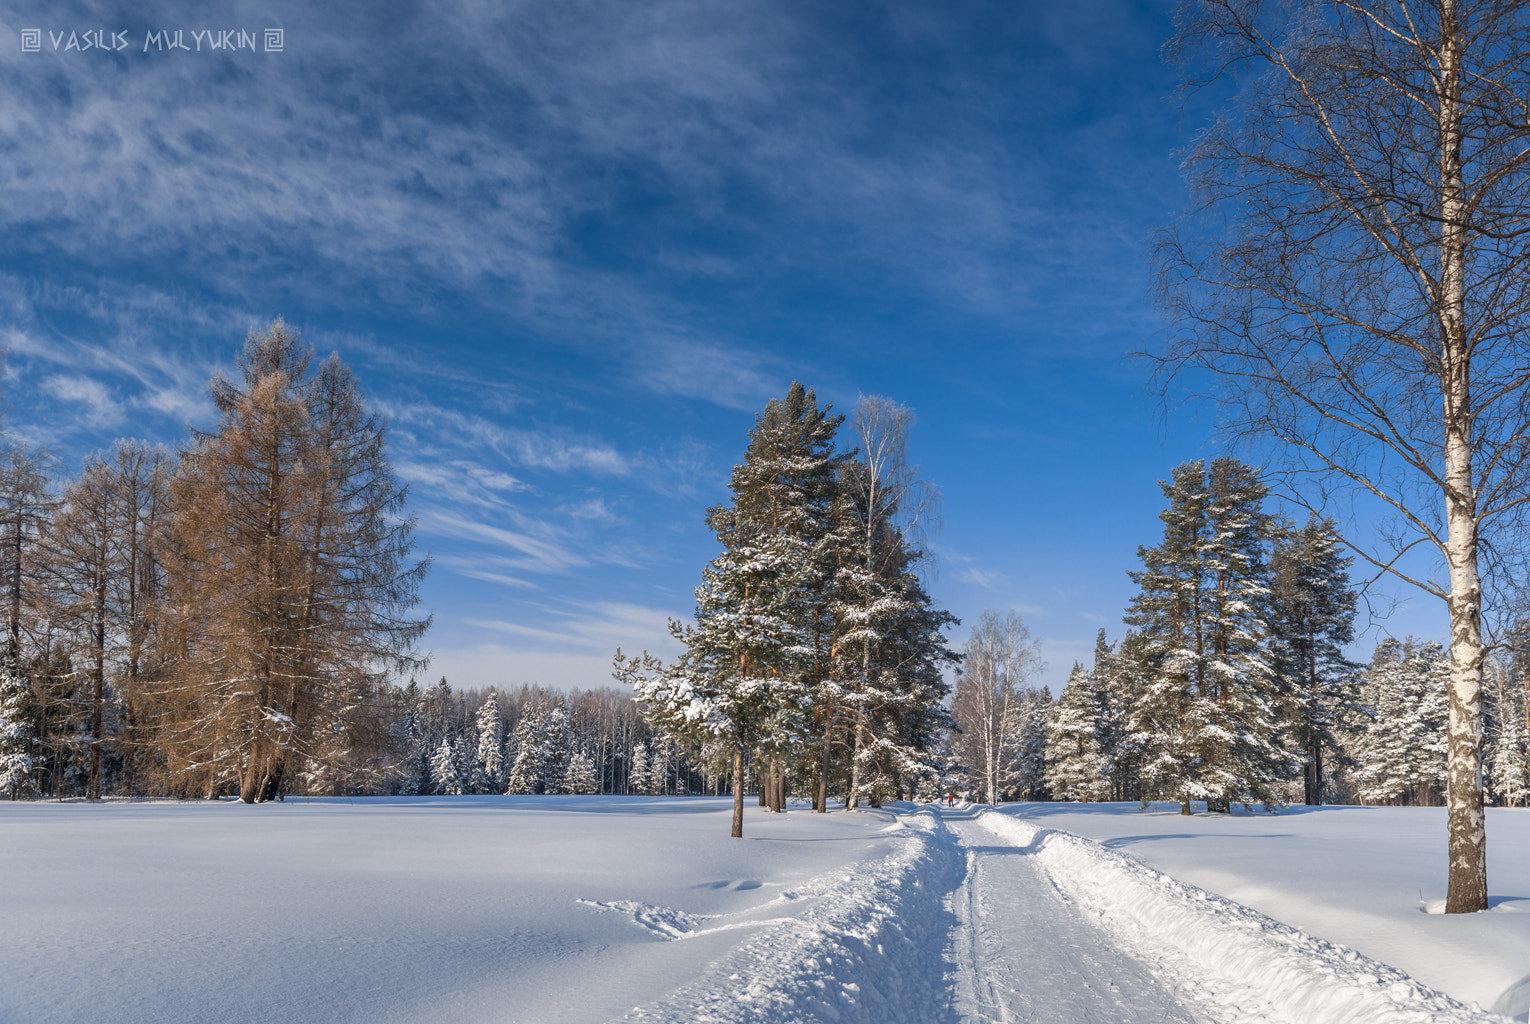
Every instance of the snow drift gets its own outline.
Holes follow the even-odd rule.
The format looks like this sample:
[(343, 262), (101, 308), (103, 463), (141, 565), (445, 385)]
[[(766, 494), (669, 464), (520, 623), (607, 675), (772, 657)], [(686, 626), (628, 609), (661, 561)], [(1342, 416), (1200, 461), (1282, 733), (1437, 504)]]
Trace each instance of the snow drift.
[(1165, 979), (1202, 1005), (1245, 1020), (1313, 1024), (1502, 1024), (1504, 1019), (1424, 986), (1403, 972), (1283, 924), (1242, 905), (1177, 880), (1079, 836), (995, 812), (985, 812), (978, 821), (990, 831), (1020, 847), (1043, 867), (1061, 894), (1115, 936), (1123, 946), (1166, 969)]

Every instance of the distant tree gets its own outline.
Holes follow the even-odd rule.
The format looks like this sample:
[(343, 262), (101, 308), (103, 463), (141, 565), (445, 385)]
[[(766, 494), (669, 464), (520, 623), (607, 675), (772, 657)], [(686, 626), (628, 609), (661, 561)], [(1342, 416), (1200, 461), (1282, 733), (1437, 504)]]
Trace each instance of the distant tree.
[(1190, 814), (1192, 800), (1206, 800), (1209, 808), (1227, 810), (1232, 802), (1262, 802), (1268, 809), (1279, 805), (1277, 784), (1300, 769), (1300, 755), (1289, 747), (1280, 727), (1280, 704), (1267, 616), (1268, 575), (1262, 556), (1270, 520), (1261, 509), (1266, 490), (1251, 469), (1231, 458), (1211, 463), (1189, 462), (1174, 468), (1172, 481), (1161, 485), (1170, 504), (1160, 515), (1165, 527), (1159, 546), (1138, 549), (1143, 569), (1128, 573), (1139, 587), (1126, 620), (1138, 633), (1145, 674), (1130, 711), (1129, 729), (1142, 754), (1140, 771), (1145, 786), (1181, 803), (1181, 813)]
[(1046, 783), (1055, 799), (1088, 802), (1107, 798), (1109, 791), (1109, 763), (1102, 747), (1103, 711), (1093, 683), (1083, 666), (1076, 663), (1058, 701), (1052, 705), (1047, 721)]
[(635, 795), (642, 795), (650, 792), (649, 763), (649, 754), (647, 744), (641, 741), (633, 749), (629, 764), (629, 779), (628, 792)]
[(576, 748), (570, 753), (560, 791), (568, 794), (581, 795), (598, 793), (599, 783), (592, 760), (583, 748)]
[(1444, 686), (1449, 672), (1449, 661), (1440, 643), (1419, 641), (1411, 637), (1401, 641), (1389, 637), (1378, 644), (1361, 686), (1361, 700), (1368, 713), (1360, 717), (1360, 733), (1350, 742), (1356, 759), (1355, 778), (1358, 796), (1367, 803), (1408, 803), (1420, 805), (1436, 803), (1446, 783), (1447, 749), (1447, 698)]
[(12, 800), (38, 795), (35, 761), (31, 755), (31, 747), (35, 732), (30, 689), (16, 671), (10, 659), (6, 658), (0, 671), (0, 793)]
[(543, 754), (542, 727), (547, 711), (537, 706), (524, 708), (515, 731), (513, 744), (516, 750), (516, 755), (507, 778), (506, 795), (528, 795), (543, 792), (545, 788), (546, 766)]
[(984, 609), (963, 650), (963, 660), (955, 691), (952, 713), (957, 729), (956, 752), (977, 782), (983, 799), (991, 805), (996, 804), (1007, 776), (1013, 774), (1019, 736), (1018, 721), (1026, 682), (1040, 669), (1039, 647), (1019, 614), (1011, 610), (1003, 614)]
[(491, 689), (476, 713), (475, 721), (478, 740), (475, 761), (475, 777), (480, 780), (474, 791), (481, 793), (500, 793), (504, 786), (504, 745), (503, 722), (498, 696), (495, 691)]
[(1285, 686), (1297, 743), (1305, 752), (1304, 799), (1307, 805), (1322, 805), (1326, 793), (1325, 754), (1337, 746), (1336, 731), (1344, 709), (1355, 700), (1355, 666), (1344, 657), (1343, 648), (1353, 640), (1357, 595), (1350, 585), (1346, 570), (1353, 560), (1342, 555), (1343, 542), (1333, 522), (1312, 516), (1303, 528), (1284, 532), (1276, 541), (1271, 561), (1271, 624), (1275, 641), (1276, 673)]
[(463, 795), (463, 783), (457, 754), (449, 740), (443, 738), (432, 757), (430, 763), (430, 777), (431, 793), (438, 795)]

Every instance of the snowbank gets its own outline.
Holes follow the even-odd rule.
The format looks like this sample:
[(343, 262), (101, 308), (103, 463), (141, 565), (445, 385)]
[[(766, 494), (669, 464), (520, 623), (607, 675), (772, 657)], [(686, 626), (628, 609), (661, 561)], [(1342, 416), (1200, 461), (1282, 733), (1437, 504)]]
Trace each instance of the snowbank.
[[(928, 1024), (951, 1018), (942, 956), (954, 918), (941, 899), (960, 882), (963, 866), (933, 813), (925, 810), (902, 817), (882, 831), (896, 842), (891, 856), (863, 861), (787, 891), (749, 915), (759, 932), (707, 969), (704, 975), (661, 1000), (635, 1009), (621, 1019), (628, 1022), (688, 1024), (695, 1022), (782, 1022), (815, 1021)], [(643, 925), (676, 941), (745, 923), (724, 918), (676, 919), (637, 905), (610, 908), (631, 914)], [(791, 911), (803, 903), (807, 907), (793, 916), (759, 920), (760, 913)]]
[(1166, 968), (1165, 979), (1202, 1005), (1233, 1008), (1240, 1019), (1298, 1024), (1500, 1024), (1504, 1019), (1424, 986), (1405, 973), (1288, 926), (1240, 904), (1185, 883), (1081, 837), (1002, 813), (987, 812), (978, 819), (986, 828), (1035, 857), (1061, 893), (1129, 948)]

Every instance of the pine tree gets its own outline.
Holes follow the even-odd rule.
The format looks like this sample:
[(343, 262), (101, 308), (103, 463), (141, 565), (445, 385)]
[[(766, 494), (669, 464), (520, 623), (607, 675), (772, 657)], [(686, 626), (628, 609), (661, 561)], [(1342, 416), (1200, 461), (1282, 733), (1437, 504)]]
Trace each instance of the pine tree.
[(5, 669), (0, 671), (0, 793), (12, 800), (39, 795), (36, 774), (36, 765), (31, 754), (31, 747), (35, 732), (32, 714), (32, 695), (26, 683), (11, 666), (11, 660), (7, 655)]
[(816, 554), (834, 483), (834, 432), (842, 418), (818, 407), (814, 393), (795, 381), (784, 400), (771, 400), (751, 431), (744, 462), (734, 468), (730, 485), (733, 503), (709, 509), (707, 521), (724, 550), (704, 568), (693, 624), (671, 623), (671, 631), (687, 650), (679, 662), (662, 672), (633, 678), (653, 726), (694, 746), (719, 743), (731, 749), (735, 801), (731, 835), (741, 838), (745, 758), (754, 753), (786, 753), (806, 743), (815, 662), (821, 653), (813, 637), (823, 561)]
[(1342, 540), (1333, 522), (1313, 516), (1301, 530), (1288, 531), (1277, 540), (1272, 557), (1271, 619), (1276, 643), (1276, 670), (1285, 687), (1296, 744), (1305, 751), (1304, 798), (1307, 805), (1322, 805), (1326, 793), (1325, 755), (1338, 746), (1335, 730), (1345, 708), (1356, 700), (1355, 667), (1343, 655), (1343, 647), (1353, 640), (1357, 596), (1350, 587), (1346, 570), (1353, 560), (1341, 555)]
[(1052, 705), (1047, 721), (1046, 782), (1054, 799), (1088, 802), (1106, 799), (1109, 793), (1109, 764), (1101, 748), (1102, 714), (1095, 686), (1082, 665), (1076, 663), (1058, 701)]
[(535, 705), (523, 708), (514, 736), (516, 755), (508, 776), (505, 791), (507, 795), (529, 795), (543, 792), (545, 787), (545, 765), (542, 755), (541, 726), (546, 714), (545, 710)]
[(1437, 803), (1445, 782), (1447, 740), (1446, 736), (1448, 659), (1438, 642), (1421, 642), (1409, 637), (1401, 641), (1389, 637), (1378, 644), (1361, 686), (1361, 698), (1366, 710), (1358, 735), (1350, 742), (1356, 759), (1355, 778), (1358, 796), (1367, 803), (1406, 803), (1419, 805)]
[(629, 772), (628, 793), (635, 795), (645, 795), (650, 792), (649, 785), (649, 756), (647, 743), (640, 741), (633, 749), (630, 762)]
[(582, 747), (577, 747), (570, 753), (560, 791), (564, 793), (576, 795), (586, 795), (598, 792), (599, 782), (592, 759)]
[(1262, 802), (1268, 810), (1279, 806), (1277, 784), (1300, 768), (1300, 755), (1289, 747), (1279, 728), (1279, 695), (1270, 647), (1267, 614), (1268, 576), (1262, 552), (1270, 521), (1260, 508), (1266, 491), (1250, 467), (1225, 457), (1210, 464), (1190, 461), (1175, 468), (1172, 481), (1161, 485), (1171, 504), (1161, 514), (1165, 533), (1159, 547), (1138, 549), (1144, 568), (1128, 574), (1140, 588), (1126, 621), (1138, 630), (1147, 672), (1130, 710), (1129, 732), (1142, 751), (1141, 774), (1145, 787), (1181, 802), (1181, 813), (1190, 814), (1192, 800), (1206, 800), (1209, 808), (1227, 810), (1232, 802)]
[(504, 745), (503, 722), (497, 693), (491, 689), (475, 715), (475, 722), (478, 739), (475, 760), (475, 777), (478, 781), (474, 791), (480, 793), (500, 793), (504, 787)]
[(449, 740), (444, 738), (430, 760), (430, 781), (432, 794), (440, 795), (462, 795), (463, 789), (457, 754)]

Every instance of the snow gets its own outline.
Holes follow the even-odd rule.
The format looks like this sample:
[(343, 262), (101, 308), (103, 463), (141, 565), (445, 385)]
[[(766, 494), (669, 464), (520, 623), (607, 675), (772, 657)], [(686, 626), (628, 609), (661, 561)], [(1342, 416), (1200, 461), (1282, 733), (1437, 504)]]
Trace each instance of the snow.
[(932, 841), (933, 815), (879, 811), (817, 815), (800, 806), (783, 816), (748, 807), (744, 841), (728, 839), (731, 800), (724, 798), (456, 797), (296, 801), (254, 807), (232, 802), (70, 804), (0, 801), (0, 963), (0, 1020), (39, 1022), (379, 1022), (526, 1022), (757, 1020), (913, 1021), (945, 996), (939, 948), (950, 929), (938, 896), (955, 884), (946, 847)]
[[(1357, 986), (1386, 1003), (1430, 998), (1399, 978), (1394, 996), (1385, 996), (1389, 966), (1458, 1001), (1525, 1019), (1530, 1002), (1530, 810), (1488, 810), (1490, 912), (1476, 915), (1429, 915), (1427, 906), (1443, 898), (1445, 886), (1445, 813), (1442, 808), (1290, 807), (1277, 814), (1180, 815), (1176, 806), (1160, 805), (1142, 814), (1136, 804), (1007, 804), (985, 820), (1010, 841), (1026, 847), (1044, 830), (1039, 857), (1064, 893), (1106, 915), (1101, 922), (1124, 937), (1141, 929), (1188, 948), (1203, 934), (1201, 971), (1223, 974), (1225, 986), (1235, 987), (1240, 972), (1276, 1005), (1290, 1005), (1290, 987), (1305, 978), (1326, 979), (1322, 985)], [(1480, 1019), (1463, 1007), (1436, 1010), (1438, 1017), (1386, 1017), (1377, 1009), (1340, 1013), (1330, 998), (1323, 1013), (1304, 1009), (1295, 1020)], [(1284, 981), (1274, 962), (1291, 950), (1291, 976)], [(1380, 963), (1345, 969), (1348, 952)], [(1204, 912), (1179, 917), (1184, 905), (1196, 904)], [(1201, 899), (1196, 889), (1226, 897)], [(1253, 936), (1240, 954), (1230, 948)], [(1239, 912), (1238, 904), (1257, 912), (1253, 918)], [(1069, 834), (1103, 844), (1078, 844)], [(1370, 973), (1378, 979), (1368, 985), (1357, 980)]]
[(911, 806), (818, 815), (799, 804), (784, 816), (747, 806), (744, 841), (728, 839), (730, 799), (518, 796), (297, 801), (253, 807), (233, 802), (0, 803), (0, 1021), (74, 1022), (518, 1022), (922, 1022), (1011, 1019), (1073, 1023), (1137, 1020), (1319, 1024), (1498, 1021), (1470, 1002), (1523, 1015), (1530, 992), (1530, 812), (1489, 812), (1495, 911), (1466, 917), (1424, 913), (1443, 892), (1444, 818), (1439, 809), (1294, 808), (1275, 816), (1138, 813), (1135, 804), (1028, 804), (936, 810)]

